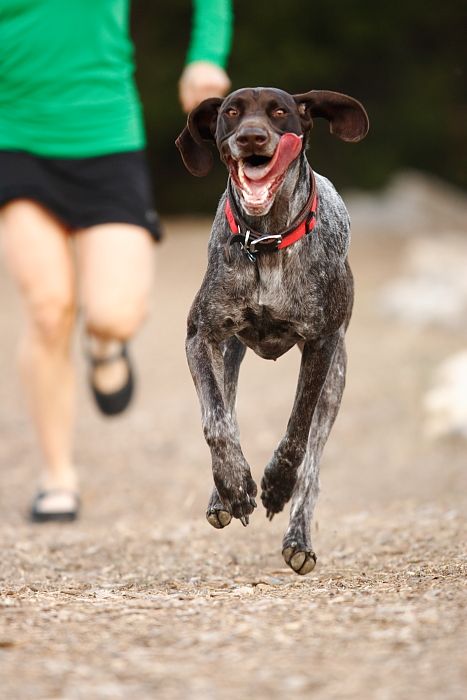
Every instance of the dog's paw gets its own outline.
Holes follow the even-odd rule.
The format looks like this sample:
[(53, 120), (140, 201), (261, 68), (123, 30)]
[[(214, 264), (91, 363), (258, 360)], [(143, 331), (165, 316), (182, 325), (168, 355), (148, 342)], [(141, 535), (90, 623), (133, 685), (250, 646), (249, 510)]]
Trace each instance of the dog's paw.
[(315, 567), (317, 558), (314, 552), (309, 548), (293, 540), (284, 545), (282, 553), (285, 563), (296, 573), (300, 575), (305, 575), (311, 572)]
[[(249, 517), (257, 506), (255, 499), (257, 492), (257, 487), (249, 471), (236, 474), (234, 479), (234, 473), (231, 472), (228, 478), (216, 474), (214, 478), (220, 501), (219, 506), (214, 507), (215, 513), (207, 513), (213, 517), (208, 517), (209, 522), (215, 527), (213, 520), (217, 517), (217, 513), (226, 513), (240, 520), (245, 527), (249, 522)], [(222, 515), (222, 518), (226, 521), (228, 516)]]
[(262, 502), (266, 510), (266, 516), (271, 521), (275, 514), (281, 512), (286, 504), (292, 496), (296, 481), (296, 473), (285, 470), (281, 471), (274, 466), (268, 465), (263, 476), (261, 483), (262, 492), (261, 497)]
[(206, 513), (206, 519), (214, 528), (218, 529), (222, 529), (229, 525), (232, 519), (232, 515), (222, 507), (218, 508), (210, 508)]
[(232, 517), (231, 513), (227, 511), (221, 501), (216, 488), (214, 489), (210, 499), (206, 513), (206, 517), (209, 523), (216, 529), (222, 529), (230, 524)]

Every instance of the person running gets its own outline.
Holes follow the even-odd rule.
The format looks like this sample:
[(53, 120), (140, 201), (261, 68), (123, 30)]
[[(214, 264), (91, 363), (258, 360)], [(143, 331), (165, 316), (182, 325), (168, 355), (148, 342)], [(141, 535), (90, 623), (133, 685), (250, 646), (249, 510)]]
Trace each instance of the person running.
[[(134, 380), (127, 345), (146, 316), (153, 275), (153, 244), (161, 237), (146, 159), (142, 110), (134, 79), (134, 51), (129, 32), (129, 0), (72, 0), (64, 5), (62, 0), (3, 0), (0, 6), (0, 231), (5, 262), (20, 292), (26, 319), (19, 350), (19, 364), (30, 411), (44, 461), (39, 490), (32, 504), (31, 517), (34, 522), (75, 520), (79, 510), (78, 481), (72, 455), (74, 412), (74, 376), (70, 348), (79, 303), (84, 319), (89, 365), (89, 381), (98, 406), (105, 415), (116, 415), (124, 410), (132, 397)], [(187, 112), (206, 97), (226, 94), (230, 84), (225, 68), (231, 37), (232, 10), (230, 0), (194, 0), (192, 32), (186, 65), (178, 85), (181, 104)], [(76, 246), (76, 264), (70, 243)]]

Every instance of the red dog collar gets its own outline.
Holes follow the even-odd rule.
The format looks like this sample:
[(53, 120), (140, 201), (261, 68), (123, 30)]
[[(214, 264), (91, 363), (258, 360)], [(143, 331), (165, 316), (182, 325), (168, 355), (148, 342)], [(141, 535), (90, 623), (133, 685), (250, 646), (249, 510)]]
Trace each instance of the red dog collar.
[(231, 190), (232, 186), (230, 180), (225, 207), (225, 213), (232, 235), (230, 245), (239, 242), (251, 261), (255, 261), (257, 253), (284, 249), (312, 231), (316, 223), (316, 213), (318, 201), (314, 175), (310, 168), (310, 177), (311, 181), (310, 194), (304, 207), (292, 225), (283, 231), (272, 234), (266, 234), (252, 230), (242, 219), (236, 206)]

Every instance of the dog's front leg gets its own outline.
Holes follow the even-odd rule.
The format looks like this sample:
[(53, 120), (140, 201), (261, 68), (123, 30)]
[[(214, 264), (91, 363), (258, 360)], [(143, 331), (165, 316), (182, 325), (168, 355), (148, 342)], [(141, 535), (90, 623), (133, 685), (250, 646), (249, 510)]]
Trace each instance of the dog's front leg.
[(220, 345), (194, 327), (190, 327), (186, 347), (188, 362), (197, 391), (201, 406), (203, 429), (206, 441), (211, 450), (213, 478), (224, 512), (218, 508), (221, 526), (227, 525), (228, 513), (239, 519), (244, 525), (248, 525), (249, 517), (256, 506), (255, 499), (257, 488), (240, 446), (236, 421), (230, 406), (226, 405), (224, 382), (224, 361)]
[(272, 519), (274, 514), (280, 512), (291, 497), (296, 483), (298, 469), (305, 455), (310, 427), (315, 409), (331, 365), (339, 337), (339, 331), (334, 334), (323, 339), (319, 344), (308, 342), (304, 343), (298, 384), (294, 404), (285, 435), (279, 444), (271, 460), (267, 466), (261, 483), (262, 489), (261, 499), (266, 509), (268, 518)]

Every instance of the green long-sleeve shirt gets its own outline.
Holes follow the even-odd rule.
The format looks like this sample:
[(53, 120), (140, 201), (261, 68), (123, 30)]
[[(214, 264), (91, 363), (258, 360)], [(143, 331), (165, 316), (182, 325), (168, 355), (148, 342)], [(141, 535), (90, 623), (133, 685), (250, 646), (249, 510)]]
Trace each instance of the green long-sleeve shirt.
[[(141, 106), (134, 81), (134, 50), (129, 34), (129, 0), (0, 0), (0, 149), (23, 150), (50, 157), (83, 157), (139, 149), (145, 144)], [(224, 67), (230, 46), (231, 28), (231, 0), (193, 0), (193, 28), (187, 61), (207, 60)]]

